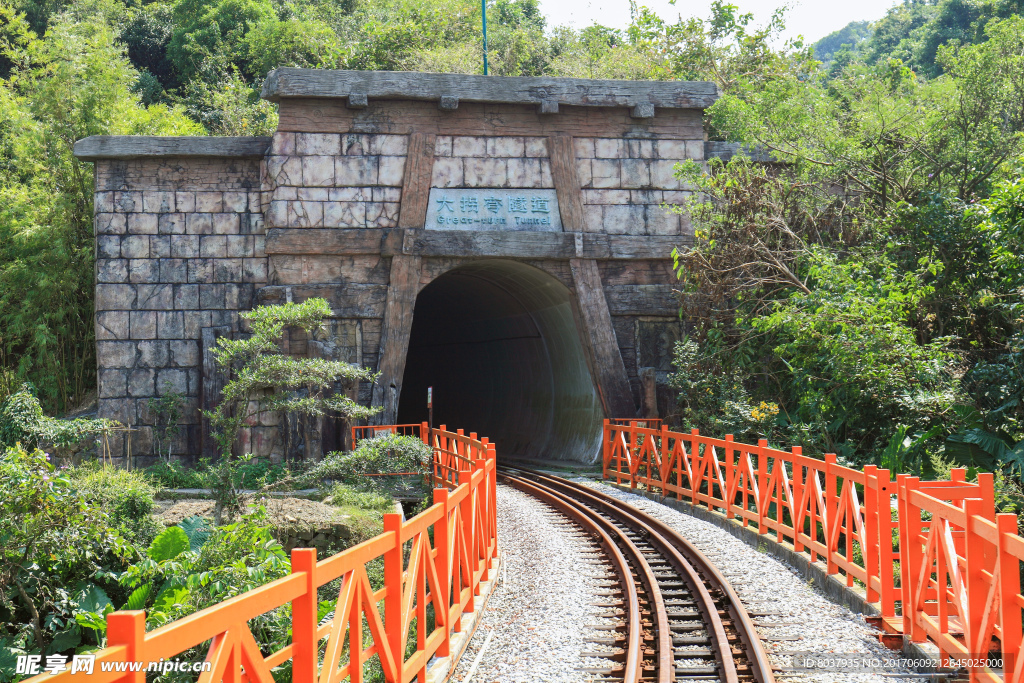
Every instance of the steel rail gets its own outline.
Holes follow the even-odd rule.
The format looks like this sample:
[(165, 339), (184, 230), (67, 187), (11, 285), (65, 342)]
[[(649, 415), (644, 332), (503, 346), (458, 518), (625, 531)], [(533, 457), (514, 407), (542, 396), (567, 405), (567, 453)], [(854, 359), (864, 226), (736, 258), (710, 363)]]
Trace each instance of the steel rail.
[(673, 544), (692, 563), (698, 566), (698, 570), (712, 586), (725, 595), (727, 608), (734, 621), (757, 680), (761, 683), (773, 683), (775, 679), (771, 664), (758, 636), (752, 620), (742, 602), (727, 579), (709, 559), (687, 539), (663, 522), (634, 507), (607, 494), (560, 478), (537, 473), (542, 479), (555, 481), (561, 485), (587, 494), (625, 511), (639, 519), (646, 525), (656, 530)]
[(582, 527), (598, 537), (603, 545), (615, 571), (619, 576), (626, 591), (627, 613), (627, 654), (624, 669), (624, 683), (640, 683), (643, 663), (641, 611), (636, 586), (631, 579), (630, 564), (605, 528), (607, 523), (567, 497), (547, 487), (499, 472), (499, 477), (504, 479), (517, 488), (547, 503), (574, 520)]
[(644, 536), (675, 564), (680, 573), (688, 579), (694, 593), (700, 597), (700, 608), (715, 642), (714, 654), (721, 668), (721, 681), (732, 683), (741, 679), (725, 626), (711, 593), (716, 592), (724, 597), (726, 611), (740, 641), (753, 678), (759, 683), (775, 683), (775, 678), (770, 663), (749, 615), (726, 578), (693, 544), (659, 520), (613, 497), (596, 490), (564, 479), (525, 468), (514, 467), (519, 471), (529, 475), (532, 479), (575, 499), (585, 506), (594, 508), (614, 517), (621, 523)]
[[(631, 563), (637, 574), (637, 579), (643, 585), (653, 611), (657, 632), (657, 683), (670, 683), (675, 680), (674, 671), (674, 660), (668, 614), (658, 581), (651, 567), (640, 550), (626, 534), (607, 519), (552, 488), (511, 475), (503, 472), (501, 476), (517, 487), (543, 490), (549, 496), (555, 497), (564, 505), (572, 506), (582, 511), (594, 523), (600, 526), (610, 536), (614, 536), (629, 554)], [(638, 637), (635, 642), (637, 662), (643, 666), (642, 643)], [(626, 578), (622, 585), (635, 593), (636, 589), (633, 578)], [(627, 657), (633, 654), (633, 631), (631, 627), (630, 632), (630, 648), (627, 652)]]

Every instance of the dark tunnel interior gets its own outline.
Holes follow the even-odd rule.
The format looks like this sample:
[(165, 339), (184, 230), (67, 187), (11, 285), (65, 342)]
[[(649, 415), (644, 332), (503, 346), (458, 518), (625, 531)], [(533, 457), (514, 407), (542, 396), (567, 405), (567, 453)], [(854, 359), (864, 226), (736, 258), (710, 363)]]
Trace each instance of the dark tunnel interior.
[(416, 301), (406, 366), (399, 402), (399, 423), (417, 423), (427, 420), (427, 386), (433, 386), (434, 424), (463, 429), (491, 438), (498, 455), (544, 460), (594, 461), (599, 453), (603, 413), (578, 334), (569, 289), (552, 276), (529, 265), (509, 261), (489, 260), (457, 268), (440, 276), (421, 290)]

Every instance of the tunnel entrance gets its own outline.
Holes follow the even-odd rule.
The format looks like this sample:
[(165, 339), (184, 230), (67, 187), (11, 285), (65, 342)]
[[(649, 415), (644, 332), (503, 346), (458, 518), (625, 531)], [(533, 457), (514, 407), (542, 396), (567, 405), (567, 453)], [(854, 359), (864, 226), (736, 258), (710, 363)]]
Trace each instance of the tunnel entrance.
[(468, 428), (496, 443), (498, 456), (594, 463), (599, 453), (603, 412), (577, 331), (569, 289), (551, 275), (528, 265), (511, 261), (489, 260), (452, 269), (423, 288), (417, 298), (398, 412), (399, 423), (417, 423), (427, 420), (426, 387), (433, 386), (434, 424)]

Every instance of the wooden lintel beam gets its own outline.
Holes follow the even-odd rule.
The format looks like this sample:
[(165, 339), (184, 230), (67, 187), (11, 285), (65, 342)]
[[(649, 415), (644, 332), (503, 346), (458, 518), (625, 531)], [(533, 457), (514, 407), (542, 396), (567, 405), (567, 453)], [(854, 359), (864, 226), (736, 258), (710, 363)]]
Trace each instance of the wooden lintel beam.
[(267, 255), (285, 254), (290, 255), (316, 254), (320, 255), (403, 254), (431, 257), (485, 257), (564, 260), (579, 258), (603, 260), (625, 259), (630, 260), (670, 260), (672, 248), (688, 246), (692, 240), (687, 236), (646, 236), (518, 231), (454, 231), (411, 229), (357, 229), (271, 228), (266, 239)]

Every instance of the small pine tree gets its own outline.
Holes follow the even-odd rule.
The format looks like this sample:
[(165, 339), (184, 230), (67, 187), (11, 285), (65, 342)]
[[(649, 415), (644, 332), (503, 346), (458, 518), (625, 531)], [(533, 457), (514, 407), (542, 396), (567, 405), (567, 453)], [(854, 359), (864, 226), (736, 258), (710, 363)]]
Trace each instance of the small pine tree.
[(302, 435), (309, 458), (314, 421), (331, 414), (350, 419), (364, 419), (375, 413), (375, 409), (361, 406), (343, 393), (328, 393), (338, 381), (376, 380), (373, 371), (348, 363), (315, 358), (297, 358), (283, 354), (281, 347), (285, 329), (291, 327), (302, 329), (311, 339), (331, 312), (328, 302), (321, 298), (312, 298), (300, 304), (291, 303), (259, 307), (240, 316), (250, 325), (251, 335), (240, 339), (220, 338), (213, 354), (218, 367), (230, 378), (223, 388), (221, 402), (213, 411), (206, 411), (221, 455), (221, 470), (215, 495), (217, 524), (225, 511), (232, 515), (241, 510), (242, 502), (235, 489), (232, 453), (242, 428), (261, 412), (276, 411), (299, 416), (303, 424)]

